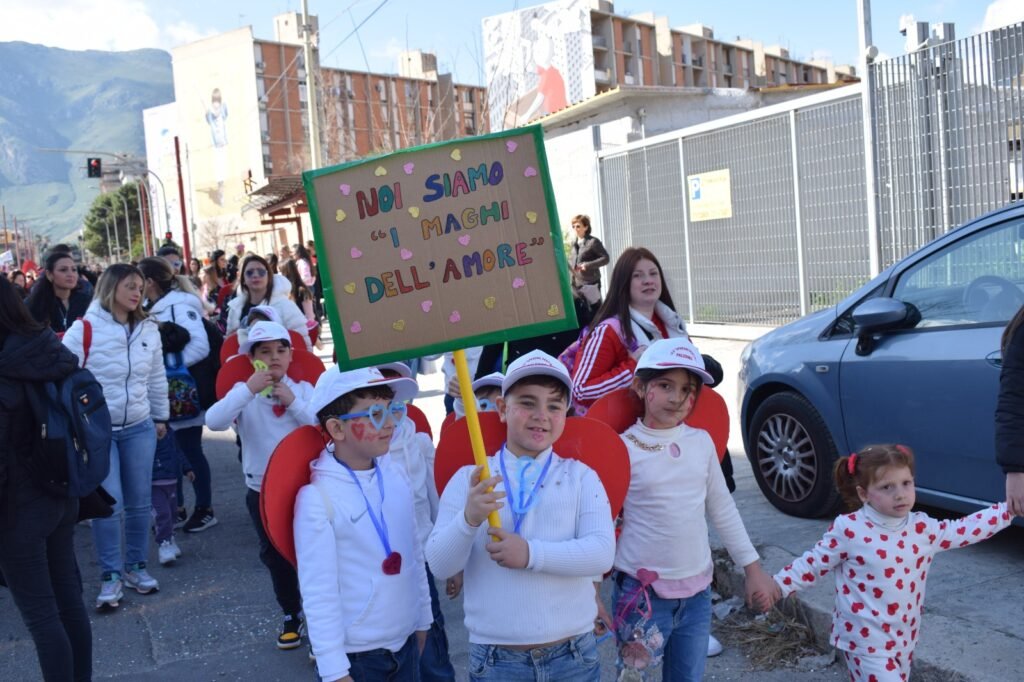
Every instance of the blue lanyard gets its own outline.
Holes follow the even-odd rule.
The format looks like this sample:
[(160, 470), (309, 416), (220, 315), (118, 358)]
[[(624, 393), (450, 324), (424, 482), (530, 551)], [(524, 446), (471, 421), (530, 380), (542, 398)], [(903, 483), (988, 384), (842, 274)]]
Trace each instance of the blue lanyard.
[(501, 472), (509, 502), (509, 506), (514, 522), (514, 533), (518, 534), (526, 514), (537, 503), (540, 489), (548, 471), (554, 455), (553, 451), (549, 453), (548, 458), (537, 479), (527, 496), (525, 490), (526, 474), (533, 462), (520, 469), (516, 494), (510, 489), (509, 482), (504, 460), (505, 445), (503, 444), (498, 457)]
[(385, 552), (385, 556), (389, 557), (392, 553), (386, 521), (383, 514), (384, 492), (383, 474), (381, 468), (376, 465), (376, 478), (381, 498), (381, 510), (379, 519), (374, 512), (370, 503), (363, 489), (355, 472), (346, 463), (336, 460), (347, 470), (363, 497), (366, 506), (367, 512), (383, 545)]

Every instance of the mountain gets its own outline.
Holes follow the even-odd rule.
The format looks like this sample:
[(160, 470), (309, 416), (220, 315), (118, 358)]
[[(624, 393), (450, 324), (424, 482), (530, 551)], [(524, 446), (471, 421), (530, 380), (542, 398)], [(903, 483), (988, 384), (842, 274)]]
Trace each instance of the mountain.
[[(174, 101), (170, 54), (153, 49), (124, 52), (72, 51), (21, 42), (0, 42), (0, 204), (5, 205), (9, 223), (11, 214), (28, 223), (33, 232), (57, 240), (76, 232), (98, 191), (98, 180), (85, 178), (86, 154), (40, 153), (39, 148), (73, 149), (131, 154), (144, 157), (143, 109)], [(106, 164), (114, 159), (103, 157)]]

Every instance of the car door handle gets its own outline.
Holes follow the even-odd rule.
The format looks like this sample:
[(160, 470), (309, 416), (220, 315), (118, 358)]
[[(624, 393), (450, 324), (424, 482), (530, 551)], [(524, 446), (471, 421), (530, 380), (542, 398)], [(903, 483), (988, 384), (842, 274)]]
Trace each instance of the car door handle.
[(998, 369), (1002, 369), (1002, 360), (1001, 351), (993, 351), (985, 357), (986, 362), (992, 366)]

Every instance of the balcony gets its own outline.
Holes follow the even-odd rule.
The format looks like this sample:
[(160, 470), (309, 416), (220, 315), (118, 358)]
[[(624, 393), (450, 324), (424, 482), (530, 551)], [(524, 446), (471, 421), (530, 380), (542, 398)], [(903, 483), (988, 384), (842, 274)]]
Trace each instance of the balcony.
[(693, 57), (692, 62), (693, 67), (698, 68), (703, 68), (704, 61), (702, 56), (696, 56), (698, 57)]
[(625, 72), (623, 80), (624, 84), (631, 85), (635, 84), (635, 77), (629, 72)]
[(599, 35), (592, 35), (592, 42), (594, 50), (600, 50), (607, 51), (607, 41), (605, 36)]
[(604, 69), (595, 69), (595, 73), (594, 77), (596, 82), (606, 84), (610, 82), (611, 78), (610, 69), (606, 68)]

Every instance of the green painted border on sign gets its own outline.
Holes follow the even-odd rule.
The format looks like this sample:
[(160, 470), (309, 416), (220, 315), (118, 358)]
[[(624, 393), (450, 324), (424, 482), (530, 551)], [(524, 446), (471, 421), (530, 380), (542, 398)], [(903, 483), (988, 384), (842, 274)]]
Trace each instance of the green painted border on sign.
[(338, 306), (339, 301), (329, 267), (319, 267), (326, 302), (327, 314), (333, 337), (337, 362), (341, 369), (346, 370), (438, 354), (449, 351), (517, 340), (537, 336), (557, 333), (578, 327), (568, 268), (553, 190), (551, 184), (542, 127), (535, 125), (485, 135), (433, 143), (397, 151), (389, 154), (366, 158), (331, 167), (303, 172), (303, 182), (307, 196), (310, 217), (319, 259), (327, 260), (323, 239), (314, 179), (348, 168), (412, 154), (422, 150), (530, 134), (534, 139), (550, 225), (551, 243), (558, 272), (562, 304), (565, 315), (563, 319), (524, 325), (440, 343), (410, 347), (401, 351), (363, 357), (355, 360), (349, 357)]

